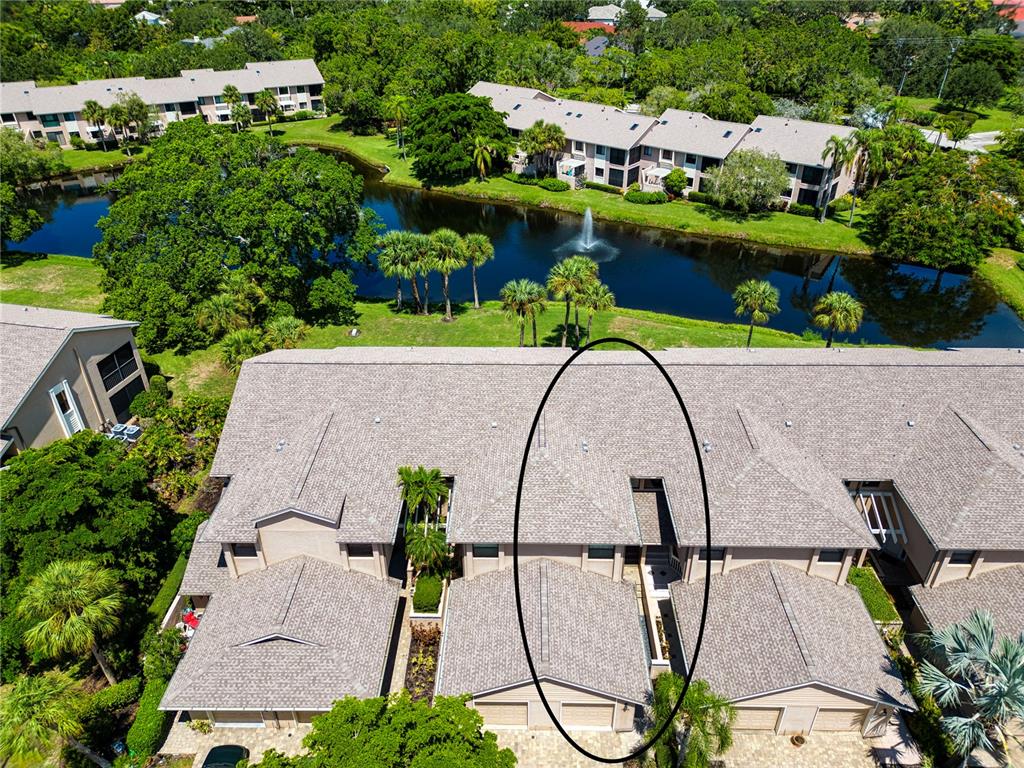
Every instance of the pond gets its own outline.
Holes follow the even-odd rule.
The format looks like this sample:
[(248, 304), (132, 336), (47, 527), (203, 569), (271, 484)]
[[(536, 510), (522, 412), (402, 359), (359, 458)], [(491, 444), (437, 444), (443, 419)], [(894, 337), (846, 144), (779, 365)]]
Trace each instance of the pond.
[[(849, 291), (866, 305), (864, 325), (848, 340), (921, 346), (1024, 347), (1024, 324), (981, 278), (945, 273), (937, 284), (935, 270), (888, 263), (880, 260), (748, 245), (732, 241), (700, 239), (665, 230), (596, 221), (593, 225), (594, 244), (588, 254), (600, 263), (600, 278), (612, 289), (620, 306), (717, 321), (735, 321), (731, 293), (743, 279), (767, 279), (781, 291), (780, 313), (771, 319), (770, 327), (800, 333), (811, 326), (808, 314), (817, 297), (831, 289)], [(477, 270), (481, 299), (495, 299), (506, 280), (526, 277), (542, 282), (557, 259), (581, 250), (584, 218), (574, 214), (520, 206), (473, 201), (383, 183), (373, 169), (363, 166), (366, 204), (379, 214), (388, 227), (428, 232), (443, 225), (461, 233), (484, 232), (495, 243), (496, 259)], [(48, 194), (42, 207), (47, 224), (16, 247), (20, 250), (88, 256), (101, 234), (94, 224), (109, 210), (107, 197), (70, 190)], [(363, 269), (355, 277), (360, 296), (393, 297), (394, 280)], [(469, 269), (455, 273), (451, 279), (452, 298), (461, 302), (473, 299)], [(440, 299), (440, 279), (432, 281), (431, 297)]]

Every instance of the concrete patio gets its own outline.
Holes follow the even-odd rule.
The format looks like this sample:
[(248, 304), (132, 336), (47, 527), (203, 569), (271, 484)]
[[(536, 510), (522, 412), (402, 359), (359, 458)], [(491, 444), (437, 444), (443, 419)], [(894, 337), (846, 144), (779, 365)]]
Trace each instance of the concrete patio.
[(301, 724), (292, 728), (273, 729), (269, 728), (215, 728), (210, 734), (203, 734), (189, 728), (187, 724), (176, 719), (160, 751), (163, 755), (195, 755), (192, 768), (199, 768), (211, 748), (224, 744), (237, 744), (249, 750), (251, 760), (258, 761), (266, 750), (275, 749), (287, 755), (295, 755), (303, 751), (302, 740), (311, 729), (310, 724)]
[(873, 756), (870, 742), (862, 738), (859, 733), (830, 733), (812, 734), (806, 737), (806, 743), (800, 747), (794, 747), (788, 736), (756, 732), (735, 732), (733, 747), (721, 758), (724, 768), (833, 768), (879, 768)]
[[(603, 764), (588, 759), (578, 752), (555, 730), (535, 731), (516, 731), (495, 729), (499, 745), (513, 750), (518, 758), (517, 768), (589, 768)], [(587, 750), (599, 756), (618, 757), (626, 755), (640, 743), (640, 736), (634, 732), (619, 733), (613, 732), (585, 733), (573, 734), (577, 742)]]

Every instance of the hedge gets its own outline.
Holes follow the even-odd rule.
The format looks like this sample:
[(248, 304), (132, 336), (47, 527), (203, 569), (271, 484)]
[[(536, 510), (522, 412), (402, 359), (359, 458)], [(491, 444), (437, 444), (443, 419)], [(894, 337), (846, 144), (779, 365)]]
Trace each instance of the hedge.
[(442, 590), (442, 583), (439, 577), (430, 574), (417, 577), (413, 598), (413, 606), (416, 613), (435, 613), (439, 607)]
[(198, 527), (210, 517), (210, 513), (201, 509), (195, 509), (177, 523), (171, 533), (171, 541), (179, 555), (186, 557), (190, 554), (195, 538)]
[(814, 206), (794, 202), (789, 205), (787, 211), (792, 214), (801, 216), (814, 217), (816, 214), (816, 210)]
[(709, 193), (693, 190), (688, 193), (687, 200), (693, 203), (698, 203), (711, 205), (715, 205), (715, 202)]
[(631, 203), (638, 204), (662, 204), (668, 202), (668, 197), (666, 193), (658, 191), (656, 192), (630, 191), (624, 195), (625, 200)]
[(587, 181), (584, 184), (585, 188), (606, 192), (618, 195), (622, 194), (621, 188), (599, 182)]
[(550, 178), (540, 179), (538, 184), (540, 187), (548, 191), (560, 192), (569, 190), (570, 186), (568, 183), (558, 179)]
[(898, 653), (893, 655), (893, 659), (918, 707), (917, 711), (908, 713), (904, 716), (907, 726), (924, 755), (930, 756), (935, 765), (945, 765), (950, 763), (956, 751), (951, 739), (943, 727), (942, 722), (943, 713), (931, 695), (921, 691), (918, 680), (917, 665), (913, 658), (904, 654)]
[(507, 172), (503, 174), (503, 178), (514, 183), (532, 186), (536, 186), (541, 182), (536, 177), (519, 174), (512, 172)]
[(858, 590), (867, 609), (873, 620), (884, 623), (899, 621), (900, 617), (883, 586), (878, 579), (873, 569), (869, 567), (851, 567), (848, 576), (848, 583), (853, 584)]
[(162, 745), (171, 721), (171, 713), (159, 710), (159, 705), (168, 685), (168, 681), (155, 679), (147, 682), (141, 697), (135, 719), (126, 736), (126, 744), (136, 757), (146, 757), (156, 754)]
[(136, 677), (120, 681), (114, 685), (101, 689), (89, 697), (86, 707), (86, 717), (104, 716), (128, 706), (138, 700), (142, 691), (142, 682), (140, 678)]
[(160, 623), (176, 598), (187, 565), (188, 557), (182, 553), (178, 558), (164, 582), (160, 590), (149, 607), (148, 614), (152, 620)]

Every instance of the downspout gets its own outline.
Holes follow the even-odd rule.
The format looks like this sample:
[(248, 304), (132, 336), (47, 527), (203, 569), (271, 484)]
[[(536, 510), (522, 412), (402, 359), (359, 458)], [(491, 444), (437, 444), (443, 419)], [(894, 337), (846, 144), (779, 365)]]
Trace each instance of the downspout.
[(86, 384), (86, 387), (97, 416), (97, 424), (99, 428), (103, 427), (105, 421), (91, 380), (87, 372), (83, 361), (75, 348), (72, 350), (79, 367), (82, 376)]

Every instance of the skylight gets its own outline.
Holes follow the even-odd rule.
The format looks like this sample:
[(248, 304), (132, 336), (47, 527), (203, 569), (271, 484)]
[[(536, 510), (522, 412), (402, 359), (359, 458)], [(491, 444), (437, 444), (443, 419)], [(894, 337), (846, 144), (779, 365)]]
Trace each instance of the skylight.
[(726, 138), (730, 137), (732, 134), (732, 130), (726, 130), (724, 134), (722, 135)]
[(662, 125), (666, 125), (668, 124), (668, 120), (661, 120), (660, 123)]
[(762, 128), (760, 127), (756, 127), (755, 129), (754, 127), (754, 132), (758, 132), (758, 133), (762, 131)]
[(518, 103), (513, 107), (513, 111), (518, 110), (521, 106), (522, 105)]
[(635, 123), (631, 125), (630, 130), (634, 130), (640, 125), (637, 123)]

